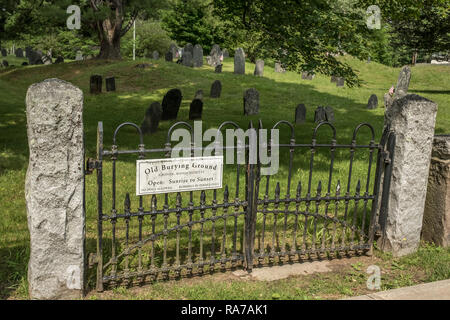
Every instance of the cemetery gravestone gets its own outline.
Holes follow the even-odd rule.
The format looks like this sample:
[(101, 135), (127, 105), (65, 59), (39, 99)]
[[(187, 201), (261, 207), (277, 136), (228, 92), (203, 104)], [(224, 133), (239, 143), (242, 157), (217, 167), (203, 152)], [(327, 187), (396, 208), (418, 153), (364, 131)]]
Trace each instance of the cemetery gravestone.
[(223, 66), (221, 63), (219, 66), (218, 64), (215, 68), (215, 73), (222, 73)]
[(339, 87), (344, 87), (345, 83), (345, 78), (341, 77), (337, 77), (336, 82), (336, 86)]
[(301, 124), (305, 123), (306, 119), (306, 106), (303, 104), (299, 104), (296, 109), (295, 114), (295, 123), (297, 124)]
[(278, 73), (284, 73), (286, 72), (285, 68), (283, 68), (280, 62), (276, 62), (275, 65), (275, 72)]
[(193, 58), (194, 54), (194, 48), (192, 44), (191, 43), (187, 43), (184, 48), (184, 55), (187, 52), (189, 52)]
[(245, 54), (243, 49), (242, 48), (238, 48), (235, 53), (234, 60), (234, 73), (237, 74), (245, 74)]
[(1, 52), (2, 52), (2, 56), (5, 57), (7, 56), (7, 52), (6, 49), (2, 49)]
[(256, 59), (254, 75), (262, 77), (263, 76), (264, 68), (264, 60), (259, 60), (261, 59), (257, 60)]
[(396, 88), (395, 93), (396, 98), (407, 94), (410, 82), (411, 76), (411, 70), (408, 66), (404, 66), (401, 70), (399, 76)]
[(2, 63), (2, 64), (4, 67), (8, 67), (9, 65), (8, 61), (7, 60), (3, 60)]
[(116, 77), (108, 77), (110, 78), (106, 78), (106, 88), (107, 92), (111, 92), (116, 91), (115, 78)]
[(189, 67), (193, 67), (193, 59), (192, 55), (190, 51), (185, 51), (183, 55), (182, 62), (183, 65)]
[(58, 56), (56, 60), (55, 59), (55, 64), (64, 63), (64, 58), (62, 56)]
[(229, 51), (226, 49), (224, 49), (222, 53), (224, 58), (229, 58), (230, 56), (229, 55)]
[(154, 51), (152, 55), (152, 57), (154, 60), (158, 60), (159, 58), (159, 52), (158, 51)]
[(44, 63), (42, 64), (48, 65), (52, 64), (52, 60), (49, 56), (45, 55), (44, 55), (41, 60)]
[(82, 61), (83, 59), (83, 55), (81, 51), (77, 51), (75, 60), (78, 61)]
[(182, 94), (180, 90), (178, 89), (172, 89), (164, 96), (162, 104), (162, 120), (169, 120), (176, 119), (178, 114), (179, 109), (182, 101)]
[(141, 125), (141, 130), (143, 134), (151, 134), (156, 132), (158, 128), (160, 120), (161, 120), (162, 112), (161, 104), (159, 102), (155, 102), (150, 105), (150, 106), (146, 111), (144, 119)]
[(215, 80), (211, 87), (210, 96), (212, 98), (220, 98), (221, 94), (222, 86), (221, 82), (219, 80)]
[(376, 109), (378, 106), (378, 99), (376, 95), (374, 94), (372, 94), (369, 99), (368, 102), (367, 109)]
[(202, 101), (198, 99), (194, 99), (191, 104), (190, 107), (189, 116), (189, 120), (194, 120), (201, 119), (202, 117), (203, 103)]
[(203, 90), (198, 90), (195, 95), (194, 100), (197, 99), (203, 101), (203, 99), (204, 95)]
[(177, 58), (178, 51), (178, 47), (174, 44), (172, 43), (169, 48), (169, 52), (173, 53), (172, 54), (172, 61), (176, 56)]
[(32, 50), (28, 58), (29, 62), (30, 65), (34, 65), (43, 64), (42, 59), (42, 55), (40, 51), (34, 51)]
[(170, 51), (166, 53), (165, 57), (165, 61), (168, 62), (173, 62), (173, 53)]
[(326, 121), (331, 122), (329, 123), (333, 123), (335, 120), (334, 112), (331, 106), (326, 106), (328, 107), (325, 107)]
[(98, 94), (102, 93), (102, 76), (98, 75), (92, 75), (90, 78), (90, 93), (93, 94)]
[(259, 113), (259, 93), (256, 89), (252, 88), (249, 89), (244, 92), (244, 115), (255, 115)]
[(202, 67), (203, 65), (203, 51), (202, 47), (198, 44), (197, 43), (193, 49), (193, 66), (196, 68)]
[(324, 107), (320, 106), (316, 109), (315, 113), (314, 122), (318, 123), (322, 122), (327, 121), (327, 117), (326, 112)]
[(29, 57), (32, 52), (33, 51), (31, 47), (27, 46), (25, 49), (25, 53), (27, 58), (29, 58)]
[(331, 83), (337, 83), (337, 78), (339, 77), (332, 75), (331, 78)]
[(21, 58), (25, 57), (23, 55), (23, 50), (22, 48), (18, 48), (16, 51), (16, 56), (17, 58)]
[(315, 74), (306, 72), (302, 72), (302, 79), (305, 80), (313, 80), (315, 76)]

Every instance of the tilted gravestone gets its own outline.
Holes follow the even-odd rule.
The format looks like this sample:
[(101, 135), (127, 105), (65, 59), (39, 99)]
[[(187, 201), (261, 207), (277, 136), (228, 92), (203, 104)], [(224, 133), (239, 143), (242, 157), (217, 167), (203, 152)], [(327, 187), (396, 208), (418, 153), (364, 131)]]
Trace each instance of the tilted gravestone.
[(194, 99), (191, 104), (190, 107), (189, 116), (189, 120), (194, 120), (201, 119), (202, 117), (203, 106), (203, 102), (202, 101), (198, 99)]
[(378, 99), (376, 95), (374, 94), (372, 94), (369, 99), (368, 102), (367, 109), (376, 109), (378, 106)]
[(306, 119), (306, 106), (303, 104), (299, 104), (296, 109), (295, 114), (295, 123), (297, 124), (301, 124), (305, 123)]
[(172, 43), (169, 48), (169, 52), (173, 53), (172, 54), (172, 60), (177, 57), (178, 52), (178, 48), (177, 45), (176, 45)]
[(320, 106), (315, 110), (314, 122), (318, 123), (327, 121), (327, 115), (324, 107)]
[(182, 94), (180, 90), (178, 89), (172, 89), (164, 96), (162, 104), (162, 120), (169, 120), (176, 119), (177, 117), (182, 100)]
[(388, 108), (392, 105), (394, 101), (403, 97), (407, 94), (411, 77), (411, 71), (409, 67), (405, 66), (401, 69), (397, 83), (397, 85), (393, 94), (387, 93), (385, 94), (384, 99), (385, 103), (385, 107)]
[(217, 66), (221, 64), (222, 64), (221, 58), (223, 55), (219, 45), (215, 44), (212, 48), (210, 54), (207, 58), (207, 61), (209, 65), (215, 68)]
[(158, 60), (159, 58), (159, 52), (157, 51), (153, 51), (152, 56), (152, 57), (154, 60)]
[(6, 49), (1, 49), (2, 56), (5, 57), (7, 56), (7, 52)]
[(116, 91), (115, 77), (108, 77), (110, 78), (106, 78), (106, 88), (107, 92), (111, 92)]
[(258, 59), (257, 61), (256, 59), (254, 74), (255, 76), (259, 76), (262, 77), (264, 72), (264, 60)]
[(345, 78), (341, 77), (337, 77), (336, 82), (336, 86), (339, 87), (344, 87), (345, 83)]
[(3, 60), (2, 63), (2, 64), (4, 67), (8, 67), (9, 65), (8, 61), (7, 60)]
[(223, 66), (221, 63), (219, 66), (218, 64), (215, 68), (215, 73), (222, 73), (223, 67)]
[(21, 58), (25, 57), (23, 55), (23, 50), (22, 48), (18, 48), (15, 53), (17, 58)]
[(150, 134), (155, 133), (158, 129), (159, 123), (161, 119), (162, 113), (162, 108), (160, 103), (159, 102), (155, 102), (150, 105), (150, 106), (146, 111), (145, 116), (140, 128), (143, 134)]
[(252, 88), (250, 88), (244, 92), (244, 115), (255, 115), (259, 113), (259, 93), (256, 89)]
[(203, 51), (202, 47), (198, 44), (196, 44), (193, 49), (193, 66), (194, 68), (198, 68), (203, 66)]
[(221, 94), (222, 86), (221, 82), (219, 80), (215, 80), (217, 81), (214, 81), (211, 87), (210, 96), (212, 98), (220, 98)]
[(90, 93), (93, 94), (98, 94), (102, 93), (102, 76), (98, 75), (92, 75), (90, 78)]
[(42, 60), (43, 64), (45, 65), (49, 65), (53, 63), (51, 57), (50, 57), (46, 55), (44, 55), (41, 60)]
[(234, 73), (237, 74), (245, 74), (245, 53), (243, 49), (242, 48), (238, 48), (235, 52), (234, 61)]
[(192, 55), (190, 51), (185, 51), (183, 55), (182, 62), (183, 65), (189, 67), (193, 67), (193, 59)]
[(173, 55), (171, 51), (168, 51), (165, 55), (165, 61), (168, 62), (173, 62)]
[(315, 74), (313, 73), (306, 72), (302, 72), (302, 76), (301, 76), (303, 80), (313, 80), (315, 76)]
[(284, 73), (286, 72), (285, 68), (283, 68), (282, 64), (280, 62), (276, 62), (275, 65), (275, 70), (273, 70), (277, 73)]
[(195, 95), (194, 100), (197, 99), (203, 101), (203, 99), (204, 95), (203, 90), (198, 90)]
[(64, 58), (62, 56), (58, 56), (56, 60), (55, 59), (55, 64), (64, 63)]
[(30, 65), (34, 65), (43, 64), (42, 59), (42, 54), (40, 51), (36, 51), (32, 50), (29, 55), (28, 57), (29, 63)]
[(53, 300), (60, 299), (80, 299), (83, 295), (85, 272), (85, 245), (84, 170), (83, 117), (83, 91), (67, 82), (57, 79), (49, 79), (29, 87), (26, 97), (27, 115), (27, 128), (29, 151), (29, 160), (25, 185), (25, 194), (28, 224), (30, 235), (30, 250), (28, 268), (28, 290), (31, 299)]
[(223, 49), (222, 54), (223, 54), (223, 58), (229, 58), (230, 57), (229, 52), (227, 49)]

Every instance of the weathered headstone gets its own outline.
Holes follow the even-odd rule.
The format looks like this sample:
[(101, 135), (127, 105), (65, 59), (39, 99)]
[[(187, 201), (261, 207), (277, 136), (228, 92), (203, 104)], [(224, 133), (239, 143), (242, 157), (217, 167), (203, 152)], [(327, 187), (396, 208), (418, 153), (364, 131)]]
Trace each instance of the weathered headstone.
[(315, 76), (315, 74), (313, 73), (306, 72), (302, 72), (302, 76), (301, 76), (303, 80), (313, 80)]
[(214, 81), (211, 87), (210, 96), (212, 98), (220, 98), (221, 94), (222, 86), (221, 82), (219, 80), (215, 80), (217, 81)]
[(183, 55), (182, 62), (183, 65), (189, 67), (193, 67), (193, 59), (192, 55), (190, 51), (185, 51)]
[(8, 61), (7, 60), (3, 60), (2, 63), (2, 64), (4, 67), (8, 67), (9, 65)]
[(189, 116), (189, 120), (194, 120), (201, 119), (202, 117), (203, 106), (203, 102), (202, 101), (198, 99), (194, 99), (191, 104), (190, 107)]
[(334, 111), (333, 110), (331, 106), (328, 106), (324, 108), (326, 117), (326, 121), (332, 123), (335, 121)]
[(380, 220), (381, 230), (385, 230), (378, 247), (392, 252), (394, 256), (402, 256), (414, 252), (419, 246), (426, 196), (429, 171), (437, 110), (437, 104), (425, 98), (413, 94), (409, 94), (399, 99), (395, 99), (391, 107), (386, 109), (385, 116), (385, 123), (395, 134), (396, 138), (394, 152), (389, 156), (392, 160), (392, 177), (388, 201), (389, 205), (387, 218)]
[(296, 107), (295, 116), (295, 123), (297, 124), (301, 124), (305, 123), (306, 119), (306, 107), (304, 104), (300, 104)]
[(78, 61), (84, 60), (83, 59), (83, 55), (81, 51), (77, 51), (75, 60)]
[(275, 65), (275, 70), (273, 70), (277, 73), (284, 73), (286, 72), (285, 68), (283, 68), (280, 62), (276, 62)]
[(339, 87), (344, 87), (345, 83), (345, 78), (341, 77), (337, 77), (336, 80), (336, 86)]
[(324, 107), (323, 106), (319, 106), (315, 111), (314, 122), (318, 123), (322, 122), (327, 121), (327, 115)]
[(28, 225), (30, 236), (30, 253), (28, 267), (28, 290), (31, 299), (53, 300), (58, 299), (79, 299), (83, 296), (85, 272), (85, 253), (84, 170), (83, 117), (83, 91), (67, 82), (57, 79), (49, 79), (29, 87), (26, 98), (27, 112), (27, 128), (29, 151), (29, 163), (26, 176), (25, 191)]
[(193, 66), (196, 68), (202, 67), (203, 65), (203, 51), (202, 47), (198, 44), (196, 44), (193, 49)]
[(158, 60), (159, 58), (159, 52), (157, 51), (153, 51), (152, 56), (152, 57), (154, 60)]
[(107, 92), (112, 92), (116, 91), (115, 77), (110, 77), (105, 79), (106, 83), (106, 88)]
[(234, 73), (237, 74), (245, 74), (245, 54), (243, 49), (242, 48), (238, 48), (235, 52), (234, 61)]
[(5, 57), (7, 56), (7, 50), (5, 49), (1, 49), (2, 56)]
[(98, 94), (102, 93), (102, 76), (98, 75), (92, 75), (90, 78), (90, 93), (93, 94)]
[(165, 61), (168, 62), (173, 62), (173, 55), (171, 51), (168, 51), (165, 55)]
[(184, 55), (186, 52), (190, 52), (190, 53), (193, 58), (194, 54), (194, 47), (191, 43), (187, 43), (184, 48)]
[(411, 76), (411, 70), (408, 66), (404, 66), (401, 70), (399, 76), (397, 84), (395, 91), (395, 98), (399, 98), (407, 94), (410, 82)]
[(56, 60), (55, 59), (55, 64), (64, 63), (64, 58), (62, 56), (58, 56)]
[(369, 99), (368, 102), (367, 109), (376, 109), (378, 106), (378, 99), (376, 95), (374, 94), (372, 94)]
[(25, 57), (23, 55), (23, 50), (22, 48), (18, 48), (16, 51), (16, 56), (17, 58), (21, 58)]
[(212, 47), (212, 48), (210, 52), (210, 56), (218, 55), (222, 54), (222, 52), (219, 45), (218, 44), (214, 44)]
[(141, 125), (141, 130), (143, 134), (151, 134), (156, 132), (157, 131), (162, 114), (162, 108), (160, 103), (159, 102), (155, 102), (150, 105), (150, 106), (146, 111), (144, 119)]
[(244, 115), (255, 115), (259, 113), (259, 93), (256, 89), (252, 88), (250, 88), (244, 92)]
[(222, 64), (221, 57), (223, 56), (220, 47), (216, 43), (212, 48), (209, 56), (207, 56), (207, 63), (214, 68), (219, 65)]
[(256, 59), (254, 75), (262, 77), (264, 72), (264, 60), (258, 59), (257, 61)]
[(173, 53), (172, 54), (172, 61), (174, 58), (178, 58), (177, 53), (178, 55), (178, 48), (176, 44), (172, 43), (169, 48), (169, 52)]
[(49, 56), (45, 55), (44, 55), (41, 60), (42, 60), (43, 64), (48, 65), (52, 64), (53, 63), (51, 58)]
[(203, 90), (198, 90), (195, 95), (194, 100), (197, 99), (203, 101), (203, 99), (204, 95)]
[(178, 114), (179, 109), (182, 101), (182, 94), (180, 90), (178, 89), (172, 89), (164, 96), (162, 104), (162, 120), (169, 120), (176, 119)]
[(28, 58), (30, 66), (31, 65), (43, 64), (42, 59), (42, 53), (39, 51), (34, 51), (32, 50), (29, 55)]
[(223, 67), (223, 66), (221, 63), (219, 66), (218, 64), (215, 68), (215, 73), (222, 73)]
[(427, 242), (431, 242), (439, 246), (450, 247), (450, 135), (434, 136), (434, 138), (428, 183), (426, 200), (423, 220), (422, 235), (422, 239)]

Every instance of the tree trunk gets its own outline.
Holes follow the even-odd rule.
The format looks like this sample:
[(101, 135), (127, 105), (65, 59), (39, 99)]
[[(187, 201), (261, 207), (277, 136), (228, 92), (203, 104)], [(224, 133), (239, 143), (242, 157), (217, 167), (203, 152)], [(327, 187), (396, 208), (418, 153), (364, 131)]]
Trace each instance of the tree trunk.
[(120, 48), (120, 36), (119, 38), (113, 41), (109, 41), (106, 39), (101, 39), (100, 48), (100, 52), (98, 58), (101, 59), (119, 60), (123, 57), (121, 57)]

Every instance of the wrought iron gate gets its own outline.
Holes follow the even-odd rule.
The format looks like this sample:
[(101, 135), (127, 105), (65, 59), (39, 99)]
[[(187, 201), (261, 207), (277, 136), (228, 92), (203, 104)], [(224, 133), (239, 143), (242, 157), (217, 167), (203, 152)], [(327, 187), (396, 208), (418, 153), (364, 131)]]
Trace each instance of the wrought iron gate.
[[(159, 149), (145, 149), (142, 132), (135, 123), (123, 123), (115, 130), (110, 150), (104, 149), (103, 124), (99, 121), (97, 140), (97, 159), (88, 159), (87, 174), (96, 170), (98, 190), (97, 254), (90, 258), (90, 263), (97, 263), (97, 291), (103, 291), (106, 286), (142, 284), (158, 280), (186, 277), (237, 268), (244, 268), (250, 273), (255, 266), (300, 262), (305, 259), (354, 253), (371, 253), (372, 245), (376, 235), (382, 235), (387, 215), (389, 189), (395, 140), (395, 135), (386, 127), (379, 143), (375, 143), (374, 127), (366, 123), (358, 125), (353, 132), (352, 141), (348, 144), (337, 144), (336, 128), (330, 123), (322, 122), (314, 130), (311, 144), (296, 143), (295, 127), (287, 121), (280, 121), (272, 129), (287, 128), (290, 136), (290, 143), (268, 144), (269, 153), (276, 145), (282, 154), (284, 149), (287, 161), (285, 179), (281, 180), (274, 176), (261, 176), (261, 160), (249, 165), (249, 144), (233, 146), (233, 151), (246, 153), (246, 164), (235, 164), (232, 169), (223, 171), (232, 187), (226, 186), (221, 190), (190, 192), (137, 197), (137, 201), (133, 201), (128, 192), (123, 195), (123, 209), (117, 205), (118, 158), (133, 155), (140, 159), (145, 159), (151, 156), (171, 158), (172, 148), (170, 137), (175, 128), (186, 127), (192, 134), (193, 128), (188, 122), (178, 122), (169, 129), (165, 146)], [(136, 150), (119, 150), (117, 138), (119, 131), (126, 126), (134, 127), (139, 135), (139, 144)], [(342, 155), (345, 151), (349, 152), (346, 186), (335, 178), (336, 155)], [(358, 163), (367, 165), (363, 180), (354, 181), (355, 153), (364, 152)], [(332, 133), (331, 142), (319, 144), (317, 136), (321, 127), (329, 127)], [(324, 183), (313, 176), (316, 162), (323, 167), (325, 162), (327, 167)], [(371, 138), (368, 144), (357, 144), (357, 135), (362, 128), (369, 130)], [(226, 127), (240, 129), (236, 123), (228, 121), (219, 126), (218, 133)], [(105, 171), (111, 172), (111, 185), (105, 190), (104, 179)], [(196, 147), (192, 138), (190, 150), (192, 157), (196, 149), (204, 150), (204, 146)], [(109, 199), (110, 208), (104, 209), (104, 198)], [(298, 171), (294, 169), (297, 159), (301, 157)], [(258, 129), (254, 129), (250, 121), (249, 129), (256, 130), (262, 129), (261, 120)], [(134, 181), (134, 177), (124, 176), (125, 180)], [(303, 173), (307, 173), (307, 179), (302, 179)]]

